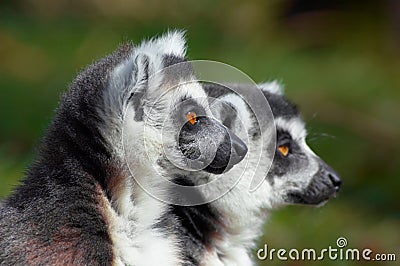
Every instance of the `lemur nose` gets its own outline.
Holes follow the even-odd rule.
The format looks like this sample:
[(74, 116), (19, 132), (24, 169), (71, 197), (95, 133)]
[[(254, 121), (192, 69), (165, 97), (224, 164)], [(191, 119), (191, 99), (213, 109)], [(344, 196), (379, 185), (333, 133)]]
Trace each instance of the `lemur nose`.
[(342, 184), (342, 181), (340, 177), (336, 172), (333, 171), (328, 173), (328, 176), (332, 183), (336, 192), (338, 192), (339, 191)]
[(245, 155), (246, 155), (248, 150), (247, 146), (239, 137), (232, 133), (230, 135), (232, 147), (233, 154), (232, 152), (231, 159), (232, 163), (235, 164), (239, 162), (244, 159)]

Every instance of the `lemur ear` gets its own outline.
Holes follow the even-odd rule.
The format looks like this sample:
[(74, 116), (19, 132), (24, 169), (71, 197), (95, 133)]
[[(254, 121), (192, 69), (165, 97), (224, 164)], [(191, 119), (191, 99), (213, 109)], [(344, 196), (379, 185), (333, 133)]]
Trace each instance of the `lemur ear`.
[(147, 87), (151, 89), (157, 88), (162, 79), (161, 75), (155, 75), (158, 73), (164, 68), (164, 60), (165, 56), (172, 55), (177, 57), (184, 58), (186, 53), (186, 43), (183, 31), (170, 31), (160, 37), (151, 39), (143, 42), (136, 47), (132, 55), (136, 65), (136, 81), (137, 85), (142, 85), (146, 81), (151, 83)]
[(185, 35), (184, 31), (174, 30), (176, 31), (170, 31), (163, 35), (157, 38), (153, 38), (149, 40), (143, 42), (139, 45), (135, 49), (134, 53), (141, 54), (139, 53), (145, 54), (149, 56), (172, 55), (179, 57), (185, 57), (186, 53), (186, 44)]
[(135, 84), (131, 84), (134, 85), (132, 89), (136, 87), (142, 87), (148, 83), (149, 76), (155, 71), (151, 69), (153, 65), (150, 65), (150, 59), (147, 55), (143, 54), (138, 54), (136, 58), (135, 59), (135, 68), (136, 69), (132, 70), (134, 74), (133, 80)]
[(262, 91), (267, 92), (272, 94), (283, 95), (284, 93), (284, 88), (283, 84), (282, 84), (276, 80), (274, 80), (274, 81), (262, 83), (257, 85)]
[(171, 31), (158, 38), (154, 38), (143, 42), (133, 49), (133, 51), (129, 58), (120, 64), (114, 71), (114, 77), (123, 81), (125, 85), (130, 85), (129, 87), (134, 90), (144, 82), (148, 81), (149, 77), (160, 71), (164, 68), (163, 60), (165, 56), (170, 55), (183, 58), (186, 52), (186, 43), (183, 31)]
[(115, 109), (116, 106), (121, 110), (125, 104), (129, 101), (136, 92), (143, 96), (146, 90), (150, 88), (155, 91), (159, 86), (163, 78), (155, 74), (164, 68), (164, 56), (171, 55), (178, 57), (184, 57), (186, 52), (186, 43), (183, 31), (171, 31), (158, 38), (154, 38), (143, 42), (134, 48), (128, 57), (116, 67), (112, 70), (108, 88), (105, 93), (107, 94), (105, 98), (109, 107)]

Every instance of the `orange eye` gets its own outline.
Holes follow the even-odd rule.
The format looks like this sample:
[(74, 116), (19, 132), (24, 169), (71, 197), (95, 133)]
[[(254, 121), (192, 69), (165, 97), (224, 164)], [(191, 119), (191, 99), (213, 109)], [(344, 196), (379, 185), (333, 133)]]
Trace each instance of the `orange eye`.
[(191, 111), (187, 113), (186, 116), (187, 120), (193, 125), (197, 122), (197, 114), (194, 112)]
[(288, 155), (289, 151), (289, 147), (286, 145), (282, 145), (278, 147), (278, 149), (281, 153), (282, 155), (286, 157)]

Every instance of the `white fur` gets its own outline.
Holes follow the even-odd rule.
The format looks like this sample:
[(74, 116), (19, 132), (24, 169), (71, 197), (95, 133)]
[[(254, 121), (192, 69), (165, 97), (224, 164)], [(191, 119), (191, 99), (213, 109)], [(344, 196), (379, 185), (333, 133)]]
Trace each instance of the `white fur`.
[[(182, 263), (177, 246), (179, 242), (173, 234), (166, 234), (153, 227), (167, 209), (167, 205), (149, 195), (140, 185), (156, 189), (156, 195), (167, 191), (166, 184), (155, 167), (156, 161), (162, 152), (162, 139), (159, 132), (152, 127), (151, 121), (134, 121), (134, 109), (128, 101), (130, 95), (146, 85), (149, 89), (145, 92), (152, 96), (161, 94), (155, 90), (160, 90), (162, 75), (162, 59), (164, 55), (175, 55), (181, 57), (185, 55), (186, 48), (183, 31), (172, 31), (159, 38), (143, 42), (133, 50), (131, 56), (115, 68), (111, 75), (108, 87), (104, 92), (104, 98), (103, 106), (99, 107), (99, 115), (105, 120), (102, 130), (103, 134), (113, 148), (115, 159), (121, 163), (124, 186), (118, 198), (113, 198), (113, 205), (116, 209), (109, 208), (108, 212), (110, 220), (110, 231), (116, 258), (115, 263), (121, 265), (147, 266), (158, 265), (178, 265)], [(184, 86), (180, 90), (180, 94), (193, 90)], [(173, 103), (162, 101), (168, 109)], [(168, 99), (176, 98), (169, 95)], [(145, 111), (145, 116), (150, 114)], [(134, 175), (134, 180), (130, 173)]]
[(284, 88), (282, 84), (275, 80), (274, 81), (262, 83), (257, 85), (261, 90), (274, 94), (281, 95), (285, 94), (284, 93)]
[[(216, 250), (207, 251), (201, 264), (203, 266), (222, 266), (226, 265), (233, 266), (250, 266), (254, 265), (248, 253), (248, 251), (242, 248), (238, 248), (231, 246), (225, 245), (226, 249), (220, 253), (224, 255), (219, 257)], [(224, 242), (221, 246), (229, 242)]]
[(277, 129), (278, 128), (288, 131), (292, 137), (293, 138), (297, 141), (302, 140), (304, 140), (307, 134), (307, 131), (306, 131), (304, 122), (300, 119), (300, 118), (297, 117), (290, 119), (279, 118), (275, 119), (275, 124)]
[(147, 41), (142, 42), (137, 48), (137, 53), (142, 53), (148, 55), (174, 55), (180, 57), (184, 57), (186, 54), (186, 44), (185, 35), (184, 31), (174, 30), (168, 32), (160, 37), (151, 39)]
[[(111, 207), (107, 210), (109, 223), (109, 229), (111, 233), (111, 238), (113, 242), (113, 250), (116, 257), (116, 265), (123, 265), (146, 266), (159, 265), (179, 265), (182, 261), (179, 256), (179, 252), (175, 245), (178, 243), (176, 239), (173, 235), (165, 235), (157, 230), (151, 228), (143, 223), (140, 214), (151, 212), (148, 206), (135, 205), (131, 202), (128, 218), (122, 215), (118, 215)], [(151, 205), (151, 210), (155, 206)]]

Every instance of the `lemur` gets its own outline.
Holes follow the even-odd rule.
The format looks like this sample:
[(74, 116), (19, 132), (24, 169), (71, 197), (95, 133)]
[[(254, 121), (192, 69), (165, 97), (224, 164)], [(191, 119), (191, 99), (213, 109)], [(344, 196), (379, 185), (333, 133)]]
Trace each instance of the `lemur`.
[(218, 174), (238, 163), (245, 157), (247, 150), (245, 143), (212, 116), (204, 89), (196, 80), (191, 64), (185, 57), (186, 49), (184, 34), (179, 31), (172, 31), (160, 37), (146, 41), (136, 46), (130, 43), (123, 45), (112, 54), (90, 65), (77, 76), (63, 96), (55, 116), (42, 142), (36, 159), (27, 172), (22, 182), (8, 198), (3, 201), (0, 210), (0, 265), (181, 265), (186, 263), (181, 236), (174, 229), (159, 225), (172, 207), (147, 193), (142, 187), (152, 187), (152, 193), (169, 194), (170, 180), (192, 175), (190, 162), (195, 161), (202, 172)]
[[(201, 265), (254, 265), (254, 260), (251, 252), (254, 250), (258, 237), (262, 234), (264, 225), (269, 212), (282, 206), (295, 204), (300, 205), (322, 206), (332, 197), (336, 197), (342, 184), (341, 176), (310, 149), (306, 142), (307, 133), (304, 122), (298, 108), (283, 95), (283, 87), (279, 82), (274, 81), (260, 84), (256, 86), (260, 90), (267, 100), (273, 115), (274, 119), (276, 132), (266, 132), (266, 137), (270, 136), (276, 138), (273, 160), (268, 172), (257, 189), (252, 192), (251, 187), (255, 171), (259, 164), (268, 164), (266, 158), (261, 158), (261, 162), (256, 151), (262, 144), (262, 135), (258, 126), (259, 122), (251, 105), (251, 97), (258, 97), (251, 94), (255, 85), (249, 84), (224, 84), (209, 83), (204, 86), (208, 95), (213, 113), (226, 126), (243, 139), (248, 139), (247, 143), (248, 147), (247, 159), (234, 166), (232, 170), (224, 174), (229, 178), (234, 178), (243, 173), (236, 185), (222, 197), (208, 204), (211, 216), (202, 219), (210, 222), (205, 225), (200, 223), (193, 223), (193, 228), (198, 227), (193, 236), (198, 231), (203, 231), (200, 239), (206, 239), (204, 252), (198, 257), (190, 257), (195, 261), (201, 261)], [(210, 187), (208, 193), (216, 193), (222, 187)], [(242, 97), (248, 95), (250, 103)], [(210, 180), (217, 177), (209, 174)], [(189, 247), (193, 241), (189, 240)], [(208, 231), (209, 235), (203, 233)]]

